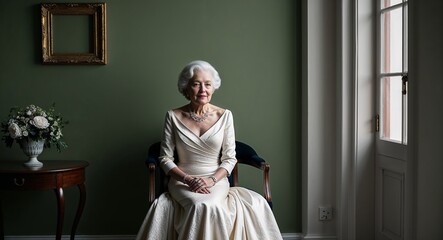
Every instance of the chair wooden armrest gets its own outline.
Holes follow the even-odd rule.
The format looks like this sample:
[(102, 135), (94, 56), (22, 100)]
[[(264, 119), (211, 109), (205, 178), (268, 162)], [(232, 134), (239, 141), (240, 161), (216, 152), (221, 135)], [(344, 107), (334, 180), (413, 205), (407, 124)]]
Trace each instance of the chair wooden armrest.
[(238, 164), (245, 164), (254, 167), (263, 171), (263, 195), (269, 204), (272, 209), (272, 200), (270, 182), (270, 164), (266, 163), (264, 159), (259, 156), (253, 148), (246, 144), (238, 141), (236, 141), (236, 157), (238, 161), (237, 165), (235, 167), (232, 172), (232, 177), (231, 186), (239, 186), (238, 175)]
[(147, 160), (146, 158), (145, 162), (146, 166), (147, 166), (149, 175), (148, 176), (149, 184), (148, 201), (151, 205), (158, 196), (157, 191), (159, 191), (158, 187), (156, 186), (157, 184), (157, 180), (160, 176), (161, 174), (159, 171), (158, 160), (160, 149), (160, 142), (158, 142), (153, 144), (149, 147)]
[(156, 198), (156, 187), (155, 189), (156, 181), (156, 165), (155, 163), (147, 162), (146, 164), (148, 168), (149, 176), (148, 175), (149, 181), (149, 185), (148, 200), (149, 204), (152, 204)]

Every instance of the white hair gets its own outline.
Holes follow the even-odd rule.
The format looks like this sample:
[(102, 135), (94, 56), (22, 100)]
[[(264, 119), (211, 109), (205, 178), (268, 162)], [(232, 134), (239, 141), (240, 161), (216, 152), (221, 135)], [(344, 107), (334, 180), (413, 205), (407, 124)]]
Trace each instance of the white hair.
[(178, 91), (188, 99), (190, 98), (187, 95), (187, 90), (189, 82), (194, 76), (197, 71), (205, 71), (211, 74), (212, 78), (212, 82), (214, 90), (216, 90), (220, 87), (221, 83), (221, 80), (218, 73), (214, 67), (212, 65), (205, 61), (200, 60), (196, 60), (191, 62), (187, 64), (181, 72), (178, 79)]

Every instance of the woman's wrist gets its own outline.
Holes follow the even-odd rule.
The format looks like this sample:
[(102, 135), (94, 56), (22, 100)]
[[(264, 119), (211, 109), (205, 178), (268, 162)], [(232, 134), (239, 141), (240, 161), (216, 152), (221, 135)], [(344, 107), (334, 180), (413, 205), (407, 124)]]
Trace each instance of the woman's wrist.
[(214, 176), (209, 176), (209, 177), (213, 182), (212, 186), (214, 186), (218, 181), (216, 177)]
[(186, 184), (188, 184), (187, 180), (191, 177), (187, 174), (185, 174), (182, 179), (182, 182)]

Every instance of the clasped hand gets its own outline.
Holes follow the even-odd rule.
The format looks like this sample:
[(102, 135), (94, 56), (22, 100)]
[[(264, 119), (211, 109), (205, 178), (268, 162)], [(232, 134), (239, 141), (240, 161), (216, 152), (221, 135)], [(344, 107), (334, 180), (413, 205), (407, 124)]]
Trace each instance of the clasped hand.
[(190, 179), (187, 183), (191, 191), (193, 192), (205, 194), (209, 194), (210, 193), (210, 189), (213, 185), (211, 183), (212, 180), (210, 178), (194, 177), (191, 179)]

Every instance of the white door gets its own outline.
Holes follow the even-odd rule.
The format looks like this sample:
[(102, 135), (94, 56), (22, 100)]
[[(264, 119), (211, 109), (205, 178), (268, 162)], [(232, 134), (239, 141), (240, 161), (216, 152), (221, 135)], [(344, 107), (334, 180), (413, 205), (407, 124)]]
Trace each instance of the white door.
[(407, 170), (407, 144), (408, 140), (407, 125), (408, 114), (407, 107), (408, 98), (407, 79), (407, 51), (408, 47), (407, 34), (407, 0), (379, 0), (378, 7), (378, 46), (379, 52), (378, 56), (377, 99), (377, 109), (376, 124), (377, 124), (375, 177), (376, 181), (376, 192), (375, 235), (378, 240), (396, 240), (407, 239), (405, 234), (406, 212), (408, 202), (406, 196), (409, 178)]

